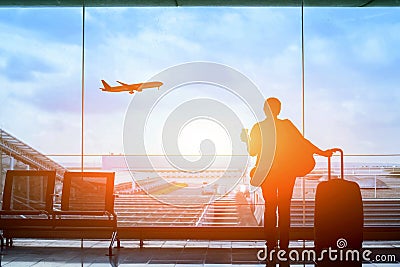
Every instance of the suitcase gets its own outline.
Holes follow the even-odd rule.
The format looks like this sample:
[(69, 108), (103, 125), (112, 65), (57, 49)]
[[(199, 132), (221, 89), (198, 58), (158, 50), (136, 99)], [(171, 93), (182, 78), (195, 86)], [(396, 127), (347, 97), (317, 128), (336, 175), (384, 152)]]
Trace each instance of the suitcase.
[(344, 179), (344, 174), (343, 151), (340, 149), (335, 149), (335, 152), (340, 152), (341, 164), (341, 175), (340, 179), (331, 179), (331, 157), (328, 158), (328, 181), (324, 181), (318, 184), (316, 192), (315, 203), (314, 232), (314, 238), (315, 250), (320, 253), (324, 249), (341, 249), (346, 250), (350, 249), (355, 250), (360, 250), (362, 246), (363, 236), (363, 206), (360, 188), (358, 184)]

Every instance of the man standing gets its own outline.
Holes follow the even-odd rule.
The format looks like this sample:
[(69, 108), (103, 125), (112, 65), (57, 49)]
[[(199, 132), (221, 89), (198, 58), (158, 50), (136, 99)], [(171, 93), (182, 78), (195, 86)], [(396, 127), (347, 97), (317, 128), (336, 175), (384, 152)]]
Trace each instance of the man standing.
[(278, 118), (281, 108), (281, 102), (276, 98), (269, 98), (265, 101), (264, 108), (264, 112), (267, 118), (253, 126), (249, 136), (247, 136), (247, 130), (242, 131), (241, 139), (246, 143), (250, 156), (257, 156), (256, 171), (252, 170), (251, 175), (263, 176), (259, 184), (261, 186), (263, 195), (265, 202), (264, 225), (268, 250), (275, 249), (278, 247), (276, 226), (277, 220), (276, 210), (278, 207), (278, 213), (279, 217), (278, 224), (280, 237), (279, 248), (283, 250), (288, 250), (289, 242), (290, 218), (290, 206), (293, 189), (296, 177), (305, 175), (311, 171), (315, 165), (313, 154), (329, 157), (332, 155), (332, 150), (323, 151), (304, 138), (291, 121), (286, 119), (284, 120)]

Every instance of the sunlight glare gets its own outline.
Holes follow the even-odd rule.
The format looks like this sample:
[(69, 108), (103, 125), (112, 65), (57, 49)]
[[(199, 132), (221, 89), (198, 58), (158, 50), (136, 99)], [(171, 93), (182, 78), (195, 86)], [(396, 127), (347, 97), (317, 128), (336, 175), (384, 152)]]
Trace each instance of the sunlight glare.
[(215, 151), (217, 155), (230, 155), (232, 151), (231, 137), (225, 128), (220, 124), (216, 121), (209, 118), (202, 117), (190, 121), (183, 126), (180, 132), (178, 139), (178, 144), (180, 152), (184, 155), (198, 155), (198, 157), (190, 157), (190, 160), (193, 161), (197, 160), (201, 154), (200, 146), (202, 141), (207, 139), (214, 143), (215, 147)]

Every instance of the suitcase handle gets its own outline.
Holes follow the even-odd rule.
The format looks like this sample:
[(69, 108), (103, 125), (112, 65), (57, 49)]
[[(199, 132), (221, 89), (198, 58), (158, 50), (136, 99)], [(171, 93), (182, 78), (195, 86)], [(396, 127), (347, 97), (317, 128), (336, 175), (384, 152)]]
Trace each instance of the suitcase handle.
[[(334, 153), (337, 152), (341, 153), (340, 154), (341, 168), (341, 179), (344, 179), (344, 154), (342, 149), (338, 148), (334, 148), (330, 150)], [(331, 157), (328, 157), (328, 180), (331, 180)]]

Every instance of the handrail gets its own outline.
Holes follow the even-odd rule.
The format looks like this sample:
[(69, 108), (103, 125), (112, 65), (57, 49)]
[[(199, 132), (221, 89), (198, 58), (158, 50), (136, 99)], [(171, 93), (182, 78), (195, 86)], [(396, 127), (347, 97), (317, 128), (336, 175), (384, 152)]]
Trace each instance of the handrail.
[(10, 156), (38, 170), (56, 170), (56, 174), (58, 179), (62, 180), (64, 172), (66, 171), (66, 168), (51, 159), (43, 154), (34, 149), (30, 146), (13, 136), (4, 130), (0, 128), (0, 152)]

